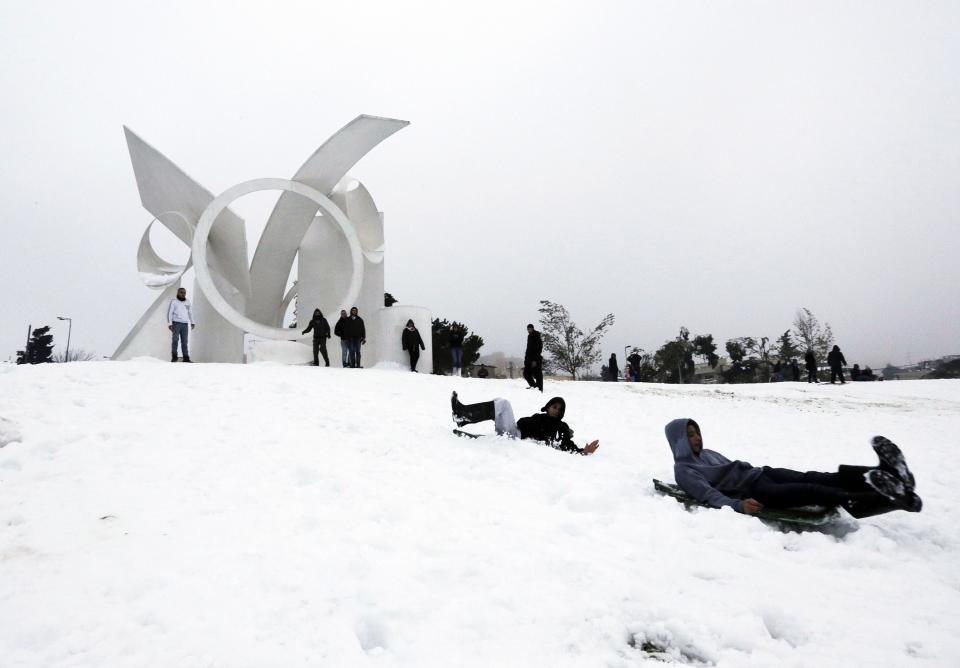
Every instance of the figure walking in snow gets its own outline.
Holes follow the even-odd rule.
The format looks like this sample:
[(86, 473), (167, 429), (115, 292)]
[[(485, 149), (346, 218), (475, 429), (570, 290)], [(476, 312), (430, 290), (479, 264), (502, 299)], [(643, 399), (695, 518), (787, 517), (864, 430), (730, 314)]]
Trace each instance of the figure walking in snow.
[(420, 350), (426, 350), (421, 336), (412, 319), (409, 319), (402, 333), (401, 340), (403, 350), (408, 352), (410, 360), (410, 368), (411, 372), (417, 372), (416, 368), (420, 354)]
[(339, 319), (334, 328), (334, 334), (340, 338), (342, 358), (342, 368), (348, 367), (349, 361), (349, 353), (350, 347), (346, 332), (346, 325), (349, 319), (346, 311), (341, 309)]
[(843, 373), (843, 368), (846, 364), (846, 361), (838, 345), (834, 345), (827, 358), (828, 363), (831, 371), (831, 384), (835, 384), (836, 378), (839, 377), (841, 384), (845, 384), (845, 381)]
[(805, 354), (804, 361), (805, 359), (805, 365), (808, 375), (808, 383), (817, 383), (817, 376), (818, 366), (815, 354), (812, 349), (808, 349)]
[(322, 355), (326, 367), (330, 366), (326, 347), (327, 339), (331, 338), (330, 327), (319, 308), (315, 308), (312, 318), (308, 326), (302, 332), (303, 335), (313, 331), (313, 366), (319, 366), (319, 360), (318, 353)]
[(615, 353), (612, 353), (608, 361), (608, 373), (607, 380), (613, 382), (618, 382), (620, 374), (617, 358)]
[(703, 441), (699, 425), (692, 419), (675, 419), (666, 425), (665, 434), (673, 453), (675, 478), (678, 485), (697, 500), (715, 507), (729, 506), (741, 513), (754, 514), (765, 507), (780, 509), (809, 505), (842, 506), (854, 517), (867, 517), (900, 509), (919, 513), (923, 501), (914, 493), (915, 481), (899, 448), (889, 440), (878, 436), (871, 441), (880, 462), (878, 467), (840, 465), (836, 473), (803, 472), (771, 467), (755, 467), (746, 462), (728, 459), (718, 452), (703, 448)]
[(466, 328), (461, 324), (455, 322), (450, 326), (448, 341), (451, 355), (452, 371), (452, 376), (460, 376), (461, 372), (463, 351), (463, 345), (466, 333)]
[(191, 363), (188, 347), (188, 332), (196, 327), (193, 319), (191, 302), (186, 297), (186, 289), (180, 286), (176, 293), (176, 297), (168, 304), (167, 319), (168, 329), (172, 332), (171, 353), (171, 362), (177, 362), (177, 347), (179, 338), (183, 362)]
[(528, 389), (536, 388), (543, 392), (542, 351), (543, 345), (541, 334), (534, 327), (532, 323), (527, 325), (528, 338), (525, 352), (523, 376), (528, 384)]
[(537, 441), (559, 450), (586, 455), (592, 454), (599, 446), (599, 440), (594, 440), (580, 449), (573, 440), (573, 432), (562, 419), (565, 413), (565, 401), (560, 397), (555, 397), (549, 400), (539, 413), (516, 420), (510, 403), (505, 399), (499, 398), (489, 401), (467, 405), (462, 404), (458, 399), (457, 393), (453, 391), (451, 399), (454, 421), (458, 427), (493, 419), (497, 434), (523, 439), (529, 439)]

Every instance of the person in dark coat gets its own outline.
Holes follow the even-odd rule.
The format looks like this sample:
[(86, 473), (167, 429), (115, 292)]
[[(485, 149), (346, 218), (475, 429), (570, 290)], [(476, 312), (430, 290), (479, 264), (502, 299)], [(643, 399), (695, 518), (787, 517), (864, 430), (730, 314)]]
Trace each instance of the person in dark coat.
[(524, 365), (523, 376), (528, 384), (528, 389), (536, 388), (543, 392), (542, 352), (543, 346), (541, 334), (534, 327), (532, 323), (527, 325), (528, 336), (524, 360)]
[(348, 321), (348, 316), (346, 310), (341, 310), (339, 319), (335, 325), (333, 333), (340, 338), (342, 358), (342, 367), (344, 368), (348, 367), (349, 359), (349, 344), (346, 333), (345, 328)]
[(331, 338), (331, 333), (329, 324), (318, 307), (313, 311), (313, 316), (307, 327), (301, 333), (306, 334), (313, 331), (313, 366), (319, 366), (318, 351), (322, 356), (326, 367), (330, 366), (326, 347), (327, 339)]
[(718, 452), (703, 448), (703, 440), (699, 425), (693, 419), (684, 418), (671, 421), (665, 428), (665, 434), (673, 455), (675, 480), (682, 489), (699, 501), (718, 508), (728, 506), (741, 513), (754, 514), (765, 507), (780, 509), (809, 505), (842, 506), (854, 517), (867, 517), (899, 509), (919, 513), (923, 502), (914, 492), (915, 480), (900, 449), (888, 439), (879, 436), (872, 438), (872, 446), (880, 461), (877, 467), (841, 465), (836, 473), (804, 472), (768, 467), (755, 467), (744, 461), (731, 461)]
[(846, 364), (846, 361), (838, 345), (834, 345), (827, 358), (828, 363), (831, 371), (831, 384), (835, 384), (836, 378), (839, 377), (841, 384), (845, 384), (845, 380), (843, 374), (843, 368)]
[(817, 383), (817, 376), (818, 366), (815, 354), (812, 349), (808, 349), (804, 357), (805, 365), (808, 375), (808, 383)]
[(457, 376), (461, 376), (461, 371), (463, 351), (463, 345), (466, 334), (466, 328), (462, 325), (458, 323), (453, 323), (449, 331), (448, 343), (450, 349), (452, 365), (452, 375)]
[(489, 378), (489, 372), (485, 364), (481, 364), (477, 372), (477, 377), (482, 379)]
[(617, 359), (615, 353), (610, 356), (608, 363), (608, 375), (607, 380), (614, 382), (618, 382), (620, 373)]
[(489, 401), (467, 405), (462, 404), (458, 399), (457, 393), (453, 391), (451, 401), (454, 421), (458, 427), (488, 420), (494, 421), (497, 434), (515, 438), (536, 440), (558, 450), (585, 455), (593, 454), (599, 446), (599, 440), (594, 440), (580, 449), (573, 440), (573, 432), (562, 419), (565, 413), (565, 400), (560, 397), (553, 397), (541, 408), (541, 412), (515, 421), (511, 403), (505, 399), (499, 398)]
[(790, 359), (790, 366), (792, 377), (793, 382), (800, 382), (801, 378), (801, 371), (796, 359)]
[(344, 331), (348, 345), (348, 365), (352, 368), (361, 368), (361, 347), (365, 342), (365, 327), (363, 319), (359, 316), (357, 307), (352, 307), (350, 311), (350, 315), (344, 326)]
[(411, 372), (417, 372), (416, 368), (420, 354), (420, 350), (426, 350), (421, 336), (412, 319), (409, 319), (402, 333), (401, 340), (403, 350), (409, 353)]
[(634, 350), (627, 358), (626, 360), (631, 378), (629, 379), (633, 382), (637, 382), (639, 379), (642, 360), (641, 356)]

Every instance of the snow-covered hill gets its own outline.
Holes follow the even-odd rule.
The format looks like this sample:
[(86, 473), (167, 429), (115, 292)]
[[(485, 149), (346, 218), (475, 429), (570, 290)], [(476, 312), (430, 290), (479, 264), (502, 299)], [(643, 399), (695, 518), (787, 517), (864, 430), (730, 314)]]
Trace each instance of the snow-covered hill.
[[(582, 458), (519, 440), (457, 438), (450, 433), (449, 394), (456, 388), (465, 403), (506, 396), (520, 416), (538, 411), (545, 397), (514, 381), (455, 379), (391, 371), (160, 363), (145, 361), (0, 368), (0, 581), (0, 666), (58, 666), (663, 666), (641, 647), (660, 646), (668, 660), (729, 666), (960, 666), (960, 524), (958, 520), (960, 381), (913, 381), (811, 387), (805, 384), (688, 387), (592, 383), (548, 383), (546, 396), (562, 394), (578, 441), (600, 438), (598, 454)], [(678, 502), (653, 494), (650, 478), (672, 479), (672, 463), (662, 428), (673, 417), (696, 417), (708, 447), (757, 464), (832, 471), (838, 463), (875, 463), (868, 437), (881, 433), (901, 444), (916, 475), (925, 510), (848, 522), (838, 534), (784, 534), (730, 510), (686, 512)]]

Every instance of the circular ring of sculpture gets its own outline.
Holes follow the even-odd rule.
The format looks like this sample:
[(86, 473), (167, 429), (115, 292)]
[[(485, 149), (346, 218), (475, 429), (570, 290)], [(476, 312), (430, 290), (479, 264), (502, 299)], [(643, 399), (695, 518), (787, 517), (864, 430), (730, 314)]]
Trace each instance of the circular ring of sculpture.
[(192, 254), (197, 282), (207, 299), (217, 312), (233, 325), (246, 332), (272, 340), (288, 340), (301, 338), (296, 330), (268, 326), (253, 320), (240, 313), (225, 300), (214, 283), (207, 261), (207, 248), (208, 238), (213, 225), (220, 213), (234, 200), (250, 193), (267, 190), (282, 190), (296, 193), (315, 202), (324, 213), (335, 221), (347, 239), (350, 249), (353, 273), (347, 293), (337, 311), (349, 308), (356, 300), (360, 291), (363, 274), (362, 252), (359, 239), (349, 220), (333, 202), (319, 191), (305, 184), (293, 180), (274, 178), (263, 178), (240, 183), (223, 192), (208, 205), (199, 219), (192, 243)]

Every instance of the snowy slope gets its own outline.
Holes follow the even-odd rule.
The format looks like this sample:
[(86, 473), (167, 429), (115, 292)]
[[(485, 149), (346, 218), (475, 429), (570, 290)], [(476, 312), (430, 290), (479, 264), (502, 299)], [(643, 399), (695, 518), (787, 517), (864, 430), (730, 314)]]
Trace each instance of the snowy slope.
[[(960, 381), (915, 381), (812, 387), (805, 384), (700, 387), (548, 382), (547, 395), (563, 394), (578, 442), (600, 438), (598, 454), (582, 458), (517, 440), (457, 438), (450, 434), (449, 393), (456, 388), (466, 403), (501, 396), (511, 399), (518, 416), (538, 411), (545, 397), (523, 389), (524, 382), (443, 378), (388, 370), (358, 371), (272, 365), (176, 365), (148, 360), (0, 368), (0, 520), (0, 666), (664, 666), (639, 649), (646, 640), (666, 649), (673, 660), (731, 666), (960, 666), (960, 522), (958, 518)], [(880, 432), (903, 446), (926, 507), (919, 515), (899, 512), (848, 524), (846, 535), (784, 534), (730, 510), (686, 512), (674, 500), (653, 495), (650, 478), (673, 479), (662, 426), (673, 417), (695, 417), (704, 429), (705, 446), (754, 463), (831, 470), (839, 463), (875, 463), (868, 438)]]

